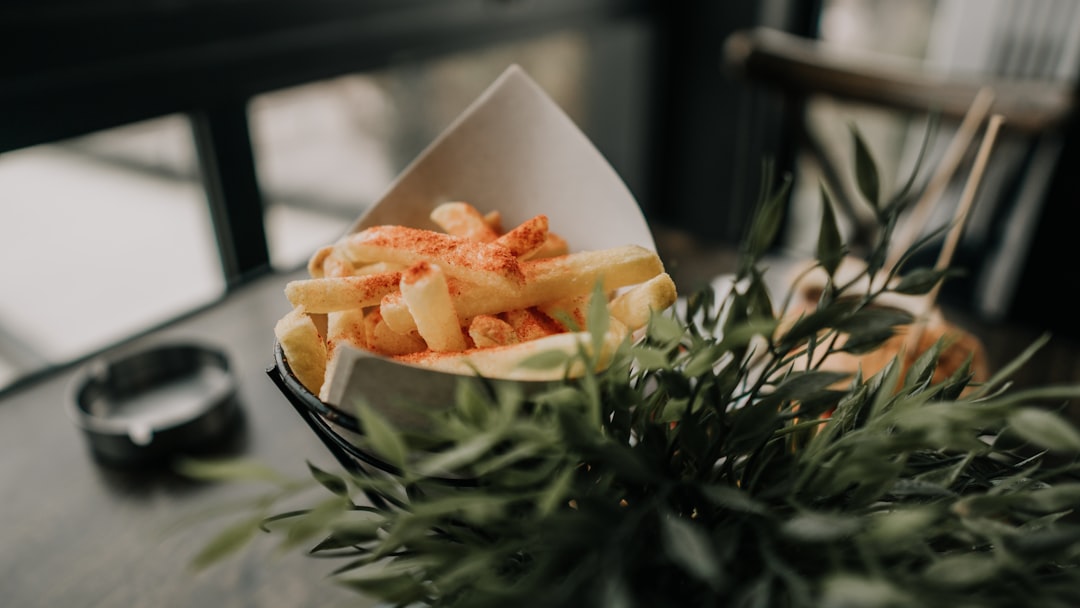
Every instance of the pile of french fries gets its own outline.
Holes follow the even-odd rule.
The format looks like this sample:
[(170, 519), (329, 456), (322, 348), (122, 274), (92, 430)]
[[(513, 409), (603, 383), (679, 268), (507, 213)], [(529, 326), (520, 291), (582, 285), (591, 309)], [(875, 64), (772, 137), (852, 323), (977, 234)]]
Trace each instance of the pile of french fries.
[(591, 344), (586, 312), (597, 284), (601, 284), (610, 316), (603, 347), (606, 352), (646, 325), (652, 312), (666, 309), (676, 302), (676, 287), (655, 252), (633, 245), (591, 251), (569, 252), (567, 241), (549, 229), (547, 216), (540, 214), (506, 231), (497, 211), (484, 214), (467, 202), (448, 202), (435, 207), (429, 217), (442, 231), (391, 225), (376, 226), (347, 235), (316, 252), (308, 261), (309, 278), (288, 282), (284, 291), (293, 308), (275, 325), (275, 334), (292, 372), (308, 390), (325, 400), (330, 377), (335, 373), (337, 354), (346, 345), (441, 371), (498, 378), (527, 379), (519, 363), (534, 355), (551, 349), (573, 354)]

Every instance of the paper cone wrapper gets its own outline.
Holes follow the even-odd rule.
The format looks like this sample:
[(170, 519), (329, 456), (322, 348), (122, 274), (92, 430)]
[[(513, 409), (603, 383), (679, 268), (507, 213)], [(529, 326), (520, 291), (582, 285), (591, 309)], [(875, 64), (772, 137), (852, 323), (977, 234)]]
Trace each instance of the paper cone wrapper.
[[(383, 196), (350, 227), (352, 233), (375, 225), (399, 225), (439, 230), (428, 216), (441, 202), (466, 201), (484, 213), (498, 209), (504, 226), (510, 228), (541, 213), (548, 216), (551, 231), (567, 239), (571, 251), (592, 250), (634, 244), (656, 251), (652, 235), (636, 200), (613, 168), (559, 106), (520, 68), (512, 65), (401, 173)], [(448, 405), (453, 399), (455, 384), (461, 377), (404, 364), (355, 348), (339, 346), (322, 395), (328, 404), (349, 410), (361, 398), (399, 423), (408, 423), (398, 406), (405, 402)]]

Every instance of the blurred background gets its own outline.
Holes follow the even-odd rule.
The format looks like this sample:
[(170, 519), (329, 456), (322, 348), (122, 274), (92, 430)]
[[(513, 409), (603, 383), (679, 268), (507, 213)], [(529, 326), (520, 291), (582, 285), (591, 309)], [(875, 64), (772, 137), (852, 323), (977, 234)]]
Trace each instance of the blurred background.
[[(1069, 244), (1074, 188), (1068, 169), (1077, 143), (1069, 113), (1080, 53), (1080, 5), (1073, 0), (783, 0), (667, 3), (623, 0), (411, 0), (389, 1), (181, 0), (81, 2), (66, 0), (13, 0), (0, 9), (0, 205), (0, 394), (227, 297), (257, 276), (300, 269), (315, 248), (339, 236), (414, 157), (511, 63), (520, 64), (591, 138), (636, 195), (684, 288), (715, 270), (702, 262), (736, 247), (759, 191), (764, 159), (796, 177), (777, 250), (799, 255), (812, 252), (820, 209), (819, 184), (828, 182), (841, 200), (851, 191), (851, 123), (866, 137), (882, 170), (886, 189), (896, 187), (911, 168), (932, 116), (939, 116), (927, 166), (942, 155), (977, 87), (1000, 82), (1001, 104), (1013, 110), (957, 259), (972, 271), (946, 298), (985, 322), (1026, 323), (1076, 335), (1069, 285), (1078, 276)], [(792, 36), (736, 54), (725, 46), (734, 34), (758, 27)], [(844, 227), (856, 238), (867, 209), (850, 200)], [(963, 181), (951, 181), (935, 221), (947, 221)], [(879, 75), (898, 77), (896, 91), (858, 89)]]

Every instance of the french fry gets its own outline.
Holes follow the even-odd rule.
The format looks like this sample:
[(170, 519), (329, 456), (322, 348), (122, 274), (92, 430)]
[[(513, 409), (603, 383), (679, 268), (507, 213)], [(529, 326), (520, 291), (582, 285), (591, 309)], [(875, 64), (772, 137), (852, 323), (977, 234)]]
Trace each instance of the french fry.
[[(328, 367), (331, 361), (335, 360), (334, 353), (339, 344), (350, 344), (360, 348), (366, 348), (365, 332), (363, 322), (364, 308), (350, 308), (345, 310), (328, 312), (319, 316), (325, 317), (325, 326), (320, 329), (320, 333), (326, 336)], [(351, 262), (341, 254), (341, 249), (335, 246), (321, 259), (321, 273), (327, 278), (350, 276), (355, 270)]]
[(379, 309), (375, 308), (365, 316), (365, 337), (368, 349), (379, 354), (390, 356), (410, 354), (425, 351), (427, 347), (426, 343), (417, 335), (412, 332), (398, 333), (389, 328), (381, 317)]
[[(546, 214), (535, 216), (504, 232), (499, 211), (482, 214), (468, 202), (439, 204), (429, 216), (444, 232), (390, 225), (376, 226), (346, 236), (314, 253), (308, 261), (309, 279), (288, 282), (284, 292), (294, 308), (274, 328), (293, 370), (308, 389), (326, 401), (339, 361), (352, 361), (349, 347), (362, 349), (406, 363), (452, 373), (522, 380), (553, 380), (565, 374), (572, 376), (585, 372), (579, 353), (597, 347), (587, 325), (589, 303), (598, 286), (606, 296), (610, 322), (597, 361), (602, 368), (618, 344), (647, 323), (651, 313), (673, 305), (676, 290), (656, 253), (635, 245), (571, 253), (564, 238), (550, 231)], [(554, 351), (566, 356), (552, 358), (548, 369), (538, 369), (538, 359), (522, 365), (537, 354)]]
[(302, 307), (295, 307), (275, 323), (275, 336), (282, 349), (285, 359), (293, 373), (303, 386), (313, 393), (318, 394), (323, 383), (327, 359), (326, 343), (313, 322)]
[(328, 316), (329, 315), (321, 313), (309, 313), (307, 315), (314, 325), (317, 331), (320, 336), (327, 336)]
[(333, 350), (340, 344), (349, 344), (361, 348), (367, 348), (365, 321), (365, 310), (361, 308), (354, 308), (328, 314), (326, 336), (328, 355), (332, 355)]
[(537, 309), (560, 325), (563, 331), (584, 331), (588, 329), (586, 321), (588, 308), (592, 293), (573, 296), (538, 305)]
[(313, 278), (321, 278), (325, 276), (323, 268), (323, 264), (327, 257), (329, 257), (336, 247), (333, 245), (328, 245), (318, 249), (308, 260), (307, 268), (309, 276)]
[[(565, 373), (571, 377), (585, 372), (578, 356), (579, 351), (592, 352), (592, 337), (587, 331), (549, 335), (536, 340), (514, 344), (449, 353), (427, 351), (396, 357), (400, 362), (422, 366), (435, 370), (450, 373), (525, 381), (541, 381), (552, 380)], [(604, 367), (611, 355), (626, 336), (625, 328), (615, 319), (610, 331), (605, 334), (598, 360), (598, 367)], [(523, 365), (530, 358), (553, 351), (566, 354), (566, 361), (550, 367), (527, 366)]]
[[(335, 363), (338, 359), (338, 352), (341, 346), (346, 345), (364, 349), (368, 348), (365, 323), (365, 311), (359, 307), (327, 314), (326, 343), (326, 351), (327, 363), (324, 377), (330, 377), (334, 371)], [(329, 382), (324, 382), (319, 398), (325, 400), (324, 392), (329, 388)]]
[(565, 239), (555, 233), (549, 232), (542, 246), (528, 254), (521, 256), (522, 260), (554, 257), (564, 255), (569, 253), (569, 246)]
[(355, 308), (360, 308), (379, 304), (383, 297), (397, 291), (401, 277), (401, 272), (387, 272), (359, 276), (314, 278), (291, 281), (285, 285), (285, 295), (293, 306), (302, 306), (310, 313), (324, 313)]
[(567, 330), (554, 320), (534, 307), (524, 309), (515, 309), (504, 312), (501, 316), (510, 326), (520, 341), (528, 341), (533, 340), (557, 333), (562, 333)]
[[(579, 252), (556, 257), (523, 262), (521, 266), (525, 276), (524, 283), (516, 288), (497, 284), (475, 285), (451, 285), (450, 291), (455, 310), (462, 319), (469, 319), (480, 314), (496, 314), (503, 311), (529, 308), (553, 301), (589, 293), (599, 280), (605, 292), (645, 281), (663, 272), (663, 265), (656, 253), (636, 245), (630, 245), (601, 250)], [(383, 318), (390, 327), (399, 332), (415, 330), (415, 323), (399, 294), (392, 294), (384, 297), (380, 306)]]
[(654, 277), (643, 283), (634, 286), (613, 298), (609, 304), (610, 314), (632, 330), (636, 330), (646, 325), (652, 312), (664, 310), (674, 304), (677, 298), (676, 286), (667, 272)]
[(323, 261), (323, 268), (324, 276), (329, 277), (342, 277), (354, 275), (354, 268), (352, 262), (342, 254), (339, 248), (335, 247), (329, 256)]
[(476, 284), (500, 285), (510, 290), (524, 282), (524, 275), (516, 257), (506, 247), (493, 243), (480, 243), (456, 236), (433, 231), (397, 226), (376, 226), (346, 237), (343, 247), (353, 262), (366, 262), (385, 261), (410, 266), (422, 260), (439, 265), (447, 277), (463, 280)]
[(343, 253), (336, 243), (318, 249), (309, 259), (307, 266), (308, 273), (313, 278), (341, 276), (348, 276), (354, 274), (354, 269), (352, 263)]
[(497, 238), (495, 242), (506, 247), (515, 256), (520, 258), (526, 257), (540, 249), (547, 240), (549, 223), (546, 215), (537, 215)]
[(419, 333), (426, 343), (427, 347), (436, 352), (459, 351), (466, 349), (466, 344), (459, 320), (451, 300), (446, 279), (440, 267), (425, 261), (420, 261), (413, 265), (402, 274), (400, 285), (401, 295), (413, 318)]
[(438, 205), (430, 214), (430, 219), (443, 229), (448, 234), (479, 242), (491, 242), (497, 239), (499, 234), (476, 208), (467, 202), (449, 202)]
[(398, 264), (387, 262), (372, 262), (374, 263), (365, 264), (359, 267), (354, 267), (352, 274), (356, 276), (394, 272), (399, 272), (405, 270), (406, 266), (402, 264)]
[(468, 333), (476, 348), (482, 348), (514, 344), (520, 341), (518, 336), (511, 324), (504, 320), (492, 315), (478, 315), (471, 320), (468, 329)]
[(484, 220), (493, 231), (497, 234), (501, 234), (504, 232), (503, 228), (501, 212), (494, 210), (484, 214)]

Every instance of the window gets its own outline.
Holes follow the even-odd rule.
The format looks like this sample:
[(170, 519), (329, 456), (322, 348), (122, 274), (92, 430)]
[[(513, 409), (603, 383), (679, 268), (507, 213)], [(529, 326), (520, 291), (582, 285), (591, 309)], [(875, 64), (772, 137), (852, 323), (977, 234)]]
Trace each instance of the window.
[[(0, 294), (0, 391), (33, 373), (84, 358), (224, 296), (227, 287), (188, 117), (177, 114), (52, 144), (23, 148), (0, 155)], [(273, 269), (290, 272), (303, 266), (314, 249), (336, 238), (377, 198), (403, 168), (511, 63), (521, 64), (588, 134), (633, 189), (640, 188), (644, 172), (648, 77), (649, 28), (630, 19), (584, 30), (569, 29), (426, 59), (396, 62), (379, 69), (343, 75), (256, 95), (247, 100), (248, 122), (265, 216), (244, 219), (264, 223)]]
[(122, 340), (211, 301), (223, 294), (224, 283), (204, 194), (193, 168), (193, 146), (186, 118), (171, 116), (77, 139), (0, 154), (0, 190), (3, 194), (0, 251), (0, 388), (36, 370), (67, 362)]

